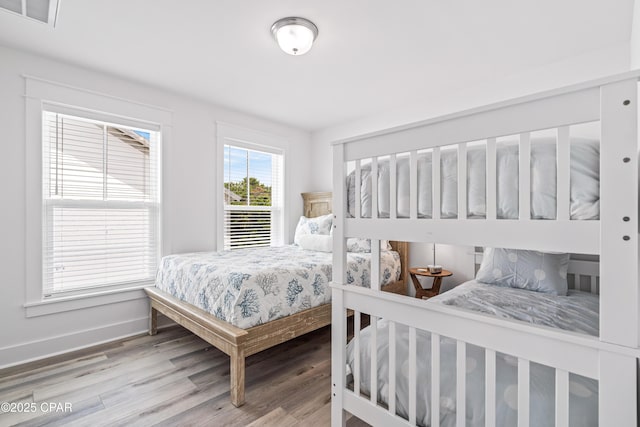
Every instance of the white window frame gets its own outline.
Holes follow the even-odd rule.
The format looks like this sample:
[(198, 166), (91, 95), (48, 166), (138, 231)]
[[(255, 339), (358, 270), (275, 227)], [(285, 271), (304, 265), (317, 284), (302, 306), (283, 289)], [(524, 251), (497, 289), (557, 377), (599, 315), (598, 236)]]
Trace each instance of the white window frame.
[(161, 135), (160, 167), (158, 173), (160, 193), (160, 211), (158, 220), (160, 224), (160, 245), (159, 254), (164, 254), (163, 248), (167, 246), (164, 232), (162, 194), (162, 164), (163, 152), (171, 138), (172, 115), (170, 111), (160, 108), (31, 76), (23, 76), (25, 81), (26, 125), (25, 133), (26, 139), (26, 301), (24, 305), (27, 317), (37, 316), (89, 307), (127, 300), (144, 298), (143, 288), (147, 283), (103, 288), (90, 288), (64, 296), (43, 298), (43, 250), (42, 150), (43, 146), (42, 123), (43, 111), (54, 107), (57, 111), (91, 119), (131, 126), (158, 130)]
[(281, 222), (280, 226), (282, 235), (280, 240), (283, 244), (289, 240), (287, 231), (288, 217), (287, 213), (288, 209), (287, 187), (287, 168), (286, 149), (281, 147), (287, 145), (282, 138), (230, 124), (218, 122), (216, 123), (217, 139), (216, 149), (217, 167), (216, 204), (217, 208), (216, 217), (217, 251), (224, 251), (224, 221), (225, 215), (224, 192), (224, 149), (225, 145), (279, 155), (282, 156), (282, 205), (280, 209)]

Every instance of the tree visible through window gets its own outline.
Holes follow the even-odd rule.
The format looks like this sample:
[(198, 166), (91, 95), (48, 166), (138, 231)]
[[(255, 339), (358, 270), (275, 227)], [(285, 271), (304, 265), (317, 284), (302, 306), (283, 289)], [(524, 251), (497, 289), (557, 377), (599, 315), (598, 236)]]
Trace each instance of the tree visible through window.
[(282, 155), (243, 148), (229, 145), (224, 145), (224, 200), (225, 206), (224, 249), (231, 249), (237, 248), (275, 245), (281, 243), (281, 219)]

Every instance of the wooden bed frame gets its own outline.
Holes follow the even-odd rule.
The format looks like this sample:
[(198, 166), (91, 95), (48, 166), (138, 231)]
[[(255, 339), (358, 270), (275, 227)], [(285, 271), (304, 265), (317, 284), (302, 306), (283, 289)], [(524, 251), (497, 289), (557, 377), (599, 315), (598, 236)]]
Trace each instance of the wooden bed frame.
[[(157, 314), (161, 313), (189, 330), (226, 354), (230, 356), (230, 391), (232, 405), (241, 406), (245, 400), (245, 358), (259, 352), (330, 324), (331, 320), (331, 304), (326, 304), (308, 309), (273, 321), (246, 329), (242, 329), (222, 320), (199, 308), (178, 299), (154, 287), (149, 287), (144, 289), (150, 299), (150, 318), (149, 335), (157, 334)], [(327, 192), (319, 193), (302, 193), (305, 217), (315, 217), (332, 212), (332, 193)], [(402, 268), (400, 280), (383, 287), (384, 291), (406, 295), (406, 280), (408, 276), (408, 243), (391, 241), (391, 245), (400, 255)]]

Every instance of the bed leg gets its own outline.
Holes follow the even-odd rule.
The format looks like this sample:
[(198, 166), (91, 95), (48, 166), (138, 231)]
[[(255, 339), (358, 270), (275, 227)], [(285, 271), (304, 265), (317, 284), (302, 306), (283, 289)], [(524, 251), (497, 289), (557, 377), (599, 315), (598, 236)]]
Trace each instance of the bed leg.
[(234, 406), (238, 407), (243, 405), (245, 401), (244, 391), (245, 383), (245, 359), (244, 350), (236, 347), (232, 349), (230, 357), (230, 383), (231, 381), (230, 387), (231, 401)]
[(157, 321), (158, 311), (151, 305), (150, 305), (149, 326), (149, 335), (153, 335), (152, 336), (157, 334)]

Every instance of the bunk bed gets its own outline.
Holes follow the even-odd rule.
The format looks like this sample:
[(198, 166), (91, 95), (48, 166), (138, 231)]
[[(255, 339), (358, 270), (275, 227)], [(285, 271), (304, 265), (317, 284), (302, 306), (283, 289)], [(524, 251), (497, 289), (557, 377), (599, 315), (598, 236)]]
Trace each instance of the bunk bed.
[[(251, 355), (327, 325), (331, 321), (330, 296), (327, 278), (331, 278), (331, 255), (327, 253), (311, 253), (293, 245), (279, 248), (255, 248), (236, 251), (168, 255), (162, 260), (155, 286), (144, 289), (150, 300), (150, 336), (157, 333), (158, 312), (186, 328), (226, 354), (230, 356), (230, 387), (231, 401), (236, 407), (244, 404), (245, 358)], [(399, 259), (399, 273), (383, 282), (383, 291), (406, 294), (408, 247), (406, 242), (391, 241), (390, 245), (395, 257)], [(303, 193), (303, 211), (306, 218), (325, 216), (331, 213), (332, 194), (327, 192), (317, 193)], [(297, 304), (279, 303), (289, 290), (291, 282), (281, 283), (284, 278), (303, 279), (310, 271), (321, 272), (319, 281), (312, 278), (303, 284), (295, 280), (289, 302)], [(368, 259), (368, 254), (357, 253), (350, 255), (363, 271)], [(249, 288), (249, 276), (261, 274), (266, 280), (262, 283), (254, 283), (255, 289)], [(258, 300), (264, 292), (260, 311), (249, 304)], [(306, 300), (301, 302), (304, 287), (311, 296)], [(228, 311), (221, 310), (227, 301)]]
[[(344, 425), (348, 412), (373, 425), (397, 426), (418, 425), (536, 425), (541, 406), (550, 412), (541, 418), (558, 426), (579, 425), (635, 426), (638, 422), (637, 403), (639, 343), (638, 236), (638, 172), (637, 95), (640, 72), (635, 71), (340, 141), (333, 144), (334, 222), (332, 304), (332, 426)], [(408, 299), (380, 292), (375, 286), (367, 289), (345, 285), (345, 239), (372, 238), (372, 249), (382, 239), (484, 247), (515, 254), (509, 261), (516, 262), (518, 254), (559, 255), (563, 260), (558, 270), (565, 281), (563, 286), (536, 290), (548, 272), (531, 270), (531, 276), (509, 289), (500, 287), (501, 269), (484, 271), (484, 276), (497, 279), (492, 286), (473, 283), (427, 301)], [(591, 329), (567, 325), (588, 322), (578, 317), (565, 324), (547, 324), (535, 316), (527, 324), (515, 303), (510, 316), (488, 307), (491, 297), (500, 304), (542, 292), (520, 307), (538, 307), (541, 318), (554, 319), (567, 310), (561, 298), (570, 298), (590, 313)], [(600, 297), (567, 291), (566, 272), (578, 278), (576, 287), (598, 293)], [(508, 388), (514, 418), (506, 418), (499, 404)], [(596, 172), (596, 187), (582, 186), (579, 172)], [(347, 343), (346, 313), (354, 310), (354, 337)], [(586, 388), (592, 399), (580, 408), (573, 395)], [(598, 262), (574, 261), (566, 265), (570, 253), (597, 257)], [(582, 161), (574, 156), (580, 149), (595, 150), (597, 157)], [(378, 251), (372, 252), (371, 283), (377, 283)], [(360, 331), (360, 313), (370, 315), (370, 326)], [(503, 383), (506, 360), (512, 366), (510, 384)], [(539, 370), (547, 375), (546, 385), (540, 389)], [(580, 141), (584, 128), (589, 129), (587, 141)], [(552, 179), (541, 187), (539, 177)], [(539, 155), (551, 146), (551, 156)], [(480, 372), (479, 380), (470, 371)]]

